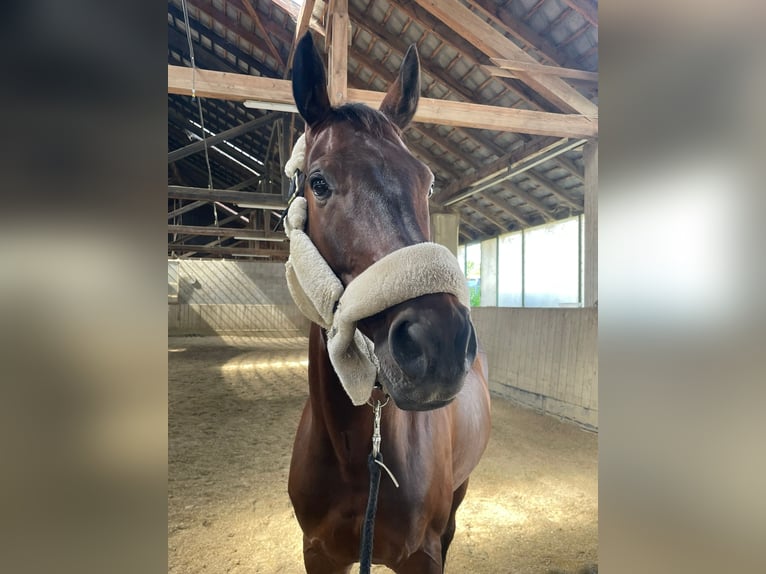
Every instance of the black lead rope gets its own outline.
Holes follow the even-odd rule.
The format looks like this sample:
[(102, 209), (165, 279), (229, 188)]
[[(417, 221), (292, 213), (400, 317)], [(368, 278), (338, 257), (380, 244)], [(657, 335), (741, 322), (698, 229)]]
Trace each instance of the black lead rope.
[[(382, 455), (380, 451), (381, 435), (380, 428), (382, 407), (388, 404), (390, 397), (386, 396), (386, 402), (375, 401), (375, 405), (367, 401), (373, 408), (374, 418), (372, 442), (372, 450), (368, 457), (368, 466), (370, 477), (370, 483), (367, 506), (362, 531), (360, 547), (360, 574), (370, 574), (373, 549), (374, 527), (380, 482), (381, 469), (386, 470), (396, 488), (400, 486), (390, 469), (384, 464)], [(377, 383), (376, 388), (381, 388)]]
[(381, 473), (381, 467), (376, 462), (376, 460), (382, 462), (382, 456), (379, 452), (375, 458), (371, 452), (368, 457), (368, 467), (370, 475), (370, 483), (367, 507), (362, 531), (362, 535), (360, 549), (360, 574), (369, 574), (371, 570), (371, 564), (373, 548), (374, 527)]

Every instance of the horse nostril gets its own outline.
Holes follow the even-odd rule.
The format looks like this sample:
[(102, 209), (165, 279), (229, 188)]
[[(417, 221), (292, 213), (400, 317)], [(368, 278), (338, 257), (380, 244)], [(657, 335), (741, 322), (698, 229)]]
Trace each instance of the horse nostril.
[(477, 341), (474, 328), (470, 320), (467, 320), (464, 332), (466, 333), (467, 337), (465, 344), (465, 346), (461, 346), (457, 348), (458, 352), (463, 352), (465, 357), (464, 367), (466, 371), (470, 370), (475, 360), (477, 352)]
[(389, 343), (392, 356), (406, 376), (413, 379), (418, 379), (425, 375), (428, 363), (424, 347), (426, 333), (424, 327), (419, 323), (401, 318), (391, 326), (389, 334)]

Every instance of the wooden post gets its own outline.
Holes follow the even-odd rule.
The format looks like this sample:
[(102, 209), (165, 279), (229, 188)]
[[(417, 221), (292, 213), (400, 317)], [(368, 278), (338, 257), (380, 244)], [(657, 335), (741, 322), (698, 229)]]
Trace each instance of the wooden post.
[(583, 307), (596, 307), (598, 300), (598, 140), (592, 140), (585, 144), (583, 152), (584, 168), (584, 274)]
[(328, 94), (332, 106), (339, 106), (347, 101), (347, 81), (349, 26), (348, 0), (335, 0), (331, 4), (331, 35), (328, 53), (329, 72), (328, 85)]
[(280, 173), (281, 189), (282, 199), (286, 202), (289, 198), (289, 180), (284, 173), (285, 166), (290, 157), (292, 149), (292, 144), (290, 130), (290, 124), (289, 119), (285, 116), (280, 120), (279, 143)]
[(448, 248), (457, 257), (458, 243), (459, 238), (458, 233), (460, 221), (460, 216), (456, 213), (432, 213), (430, 217), (431, 223), (431, 241), (442, 245)]

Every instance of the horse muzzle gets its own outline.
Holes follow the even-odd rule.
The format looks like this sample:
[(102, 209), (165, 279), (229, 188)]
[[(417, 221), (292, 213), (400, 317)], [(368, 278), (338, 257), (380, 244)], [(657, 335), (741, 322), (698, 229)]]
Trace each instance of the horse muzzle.
[(474, 329), (467, 308), (460, 304), (454, 296), (442, 293), (422, 296), (397, 305), (385, 312), (387, 328), (379, 330), (375, 339), (375, 352), (379, 360), (381, 382), (399, 408), (406, 410), (431, 410), (449, 404), (460, 391), (476, 357), (477, 345)]

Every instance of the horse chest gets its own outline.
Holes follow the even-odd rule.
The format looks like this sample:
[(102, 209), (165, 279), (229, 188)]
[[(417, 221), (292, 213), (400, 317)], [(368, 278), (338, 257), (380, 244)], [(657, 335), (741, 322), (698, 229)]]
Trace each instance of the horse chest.
[[(375, 539), (373, 557), (375, 562), (393, 564), (400, 562), (418, 550), (429, 532), (441, 532), (449, 516), (449, 505), (433, 504), (433, 497), (418, 483), (409, 481), (405, 475), (396, 477), (401, 481), (399, 489), (395, 488), (388, 477), (382, 476), (375, 525)], [(323, 553), (340, 561), (357, 561), (369, 486), (366, 480), (349, 483), (343, 481), (337, 473), (335, 486), (322, 497), (323, 504), (314, 506), (312, 516), (303, 515), (296, 506), (296, 514), (311, 545)]]
[[(291, 477), (290, 491), (297, 517), (307, 537), (331, 554), (358, 553), (358, 544), (369, 493), (369, 473), (367, 467), (367, 454), (356, 453), (352, 463), (318, 459)], [(451, 476), (441, 464), (434, 468), (434, 460), (408, 461), (402, 455), (384, 447), (382, 451), (385, 461), (401, 485), (395, 487), (386, 473), (382, 473), (378, 501), (375, 536), (377, 553), (405, 553), (418, 546), (429, 528), (441, 529), (448, 518), (452, 491)], [(316, 453), (321, 457), (321, 448)]]

